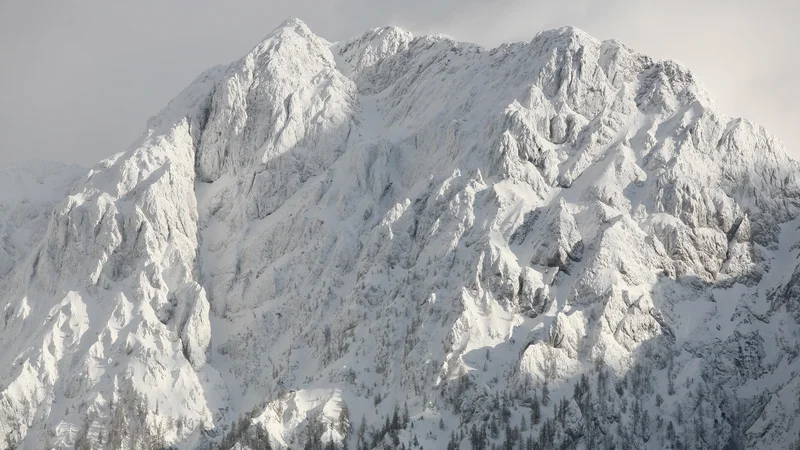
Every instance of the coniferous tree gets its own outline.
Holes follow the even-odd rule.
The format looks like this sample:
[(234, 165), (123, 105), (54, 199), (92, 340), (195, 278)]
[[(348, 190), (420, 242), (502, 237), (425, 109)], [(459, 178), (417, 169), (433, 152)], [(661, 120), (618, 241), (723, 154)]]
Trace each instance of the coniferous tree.
[(324, 430), (324, 426), (315, 413), (308, 418), (308, 422), (306, 432), (306, 439), (304, 447), (305, 450), (320, 450), (323, 448), (322, 443), (322, 437)]
[(667, 440), (672, 443), (676, 442), (675, 441), (675, 426), (673, 425), (671, 419), (667, 425)]
[(668, 395), (672, 396), (675, 394), (674, 381), (673, 373), (674, 371), (674, 357), (670, 354), (668, 365), (667, 377), (668, 379)]
[(541, 402), (543, 406), (548, 406), (549, 400), (550, 400), (548, 383), (545, 380), (542, 387), (542, 391)]
[(362, 415), (361, 423), (358, 430), (357, 439), (357, 446), (359, 450), (367, 446), (366, 439), (366, 420), (365, 415)]
[(112, 400), (110, 404), (111, 414), (111, 421), (109, 429), (108, 442), (109, 446), (112, 450), (121, 449), (126, 433), (127, 427), (125, 418), (124, 405), (120, 405), (120, 401), (114, 402), (112, 396)]
[[(245, 420), (240, 420), (238, 434), (241, 434), (241, 442), (252, 450), (272, 450), (271, 442), (268, 432), (259, 426), (255, 425), (247, 425), (247, 419), (242, 418)], [(234, 441), (237, 439), (234, 435)]]
[(83, 422), (75, 439), (75, 450), (92, 450), (93, 444), (89, 436), (89, 432), (93, 419), (88, 415), (84, 417)]
[(699, 444), (704, 445), (706, 438), (706, 432), (705, 427), (703, 423), (702, 416), (696, 418), (694, 423), (695, 435), (696, 440)]
[(640, 435), (646, 443), (649, 439), (649, 435), (648, 431), (649, 425), (649, 413), (647, 409), (641, 407), (642, 411), (641, 413), (640, 430)]
[(501, 420), (504, 425), (508, 426), (511, 415), (511, 411), (508, 407), (508, 402), (504, 400), (501, 410)]
[(499, 435), (499, 431), (497, 423), (493, 415), (489, 423), (489, 427), (490, 435), (493, 439), (497, 439)]
[(390, 425), (392, 430), (398, 430), (400, 427), (400, 423), (401, 425), (398, 406), (399, 405), (395, 404), (392, 417), (391, 423)]
[(349, 409), (346, 403), (342, 402), (342, 407), (339, 414), (337, 426), (337, 430), (344, 438), (346, 440), (350, 430), (351, 426), (351, 422)]
[(450, 439), (447, 446), (447, 450), (458, 450), (459, 446), (458, 442), (456, 438), (455, 432), (454, 430), (451, 434)]
[(541, 419), (541, 407), (538, 396), (534, 394), (531, 407), (531, 426), (539, 424)]
[(473, 424), (470, 434), (470, 441), (472, 450), (486, 450), (486, 431), (483, 427), (479, 430), (475, 424)]

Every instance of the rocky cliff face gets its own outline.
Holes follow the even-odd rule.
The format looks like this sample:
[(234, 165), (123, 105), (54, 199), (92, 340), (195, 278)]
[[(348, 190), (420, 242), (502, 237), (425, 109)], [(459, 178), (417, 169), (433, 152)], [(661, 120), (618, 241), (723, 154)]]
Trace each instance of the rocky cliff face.
[[(69, 188), (53, 189), (63, 200), (34, 208), (44, 231), (28, 237), (20, 251), (0, 252), (0, 344), (0, 448), (150, 448), (154, 446), (246, 448), (344, 446), (360, 448), (485, 448), (502, 442), (533, 449), (560, 446), (619, 448), (779, 448), (794, 443), (799, 426), (800, 248), (800, 167), (762, 127), (720, 113), (688, 70), (673, 62), (656, 62), (615, 41), (599, 41), (572, 27), (540, 33), (529, 43), (507, 44), (491, 50), (434, 36), (415, 37), (397, 28), (374, 29), (352, 40), (332, 44), (314, 35), (302, 22), (290, 19), (238, 62), (208, 70), (148, 123), (148, 130), (128, 151), (101, 162)], [(2, 232), (6, 243), (16, 235), (7, 225)]]

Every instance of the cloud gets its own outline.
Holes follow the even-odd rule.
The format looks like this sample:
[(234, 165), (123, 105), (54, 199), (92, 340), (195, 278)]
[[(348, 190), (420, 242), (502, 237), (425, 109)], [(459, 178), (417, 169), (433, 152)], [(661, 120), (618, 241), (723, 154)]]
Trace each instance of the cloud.
[(800, 83), (795, 82), (799, 68), (795, 47), (800, 38), (797, 7), (789, 1), (633, 1), (447, 0), (409, 0), (402, 2), (355, 0), (298, 0), (290, 2), (188, 0), (123, 2), (92, 0), (72, 2), (34, 0), (23, 2), (4, 2), (0, 16), (0, 57), (5, 68), (0, 73), (0, 94), (4, 102), (0, 112), (0, 164), (33, 157), (89, 164), (126, 148), (143, 129), (144, 123), (207, 66), (229, 62), (243, 55), (283, 19), (290, 16), (302, 18), (319, 35), (333, 41), (349, 37), (376, 26), (391, 24), (407, 28), (416, 34), (442, 33), (491, 47), (505, 41), (529, 40), (539, 31), (564, 25), (575, 25), (602, 39), (616, 37), (635, 49), (659, 59), (676, 59), (694, 71), (726, 114), (747, 117), (763, 125), (786, 142), (790, 154), (800, 159), (800, 138), (794, 137), (793, 129), (800, 102)]

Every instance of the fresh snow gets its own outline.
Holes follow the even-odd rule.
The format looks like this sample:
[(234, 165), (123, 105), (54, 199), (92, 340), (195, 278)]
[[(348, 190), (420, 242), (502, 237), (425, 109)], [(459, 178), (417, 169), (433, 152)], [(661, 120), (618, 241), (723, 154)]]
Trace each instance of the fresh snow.
[[(514, 442), (515, 448), (593, 448), (786, 448), (798, 441), (800, 326), (800, 167), (763, 128), (720, 112), (688, 69), (669, 61), (654, 61), (616, 41), (599, 41), (572, 27), (540, 32), (533, 40), (487, 49), (441, 36), (417, 36), (396, 27), (377, 28), (336, 44), (317, 37), (302, 21), (290, 18), (238, 62), (206, 71), (147, 123), (147, 129), (130, 148), (87, 169), (39, 162), (5, 169), (0, 180), (0, 344), (0, 448), (205, 448), (210, 444), (255, 450), (254, 437), (268, 433), (272, 448), (304, 448), (309, 442), (354, 448), (476, 448), (471, 430), (489, 430), (488, 445)], [(546, 387), (550, 394), (538, 425), (529, 420)], [(385, 422), (409, 412), (384, 435)]]

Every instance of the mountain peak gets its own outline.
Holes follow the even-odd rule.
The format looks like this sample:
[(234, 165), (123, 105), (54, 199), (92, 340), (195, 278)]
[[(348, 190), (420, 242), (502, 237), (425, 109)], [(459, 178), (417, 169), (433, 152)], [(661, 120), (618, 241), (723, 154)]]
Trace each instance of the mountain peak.
[(298, 18), (290, 17), (285, 20), (270, 32), (266, 36), (247, 56), (257, 58), (265, 52), (269, 53), (282, 46), (276, 44), (292, 44), (296, 47), (298, 52), (307, 40), (314, 43), (320, 43), (324, 46), (328, 45), (327, 41), (315, 35), (307, 25), (303, 21)]
[(289, 17), (286, 19), (274, 29), (272, 33), (274, 33), (283, 30), (291, 30), (301, 35), (311, 35), (313, 34), (310, 29), (305, 22), (298, 18), (294, 17)]
[(542, 31), (536, 34), (533, 40), (544, 38), (561, 37), (576, 40), (580, 42), (591, 42), (596, 44), (600, 42), (591, 35), (581, 29), (574, 26), (564, 26), (556, 28)]

